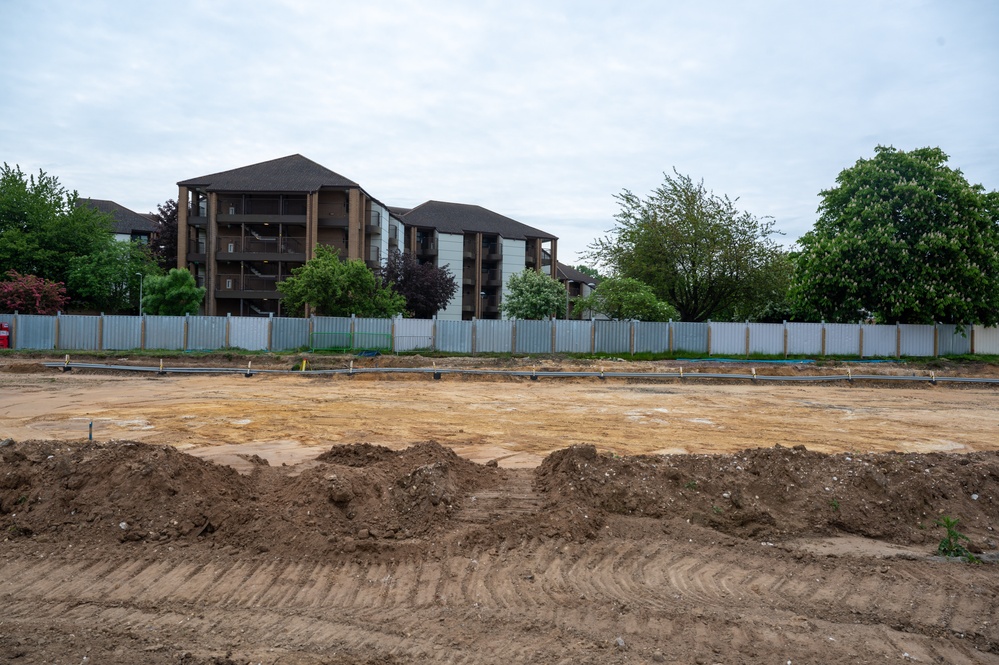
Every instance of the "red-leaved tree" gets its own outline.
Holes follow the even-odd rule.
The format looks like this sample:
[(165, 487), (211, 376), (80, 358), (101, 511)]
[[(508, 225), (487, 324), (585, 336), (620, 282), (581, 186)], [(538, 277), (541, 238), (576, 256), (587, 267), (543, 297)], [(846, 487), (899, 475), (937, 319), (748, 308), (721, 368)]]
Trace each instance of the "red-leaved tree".
[(45, 279), (32, 275), (23, 275), (14, 270), (10, 270), (6, 273), (8, 281), (0, 282), (0, 311), (30, 314), (48, 315), (57, 313), (67, 304), (69, 300), (63, 283)]

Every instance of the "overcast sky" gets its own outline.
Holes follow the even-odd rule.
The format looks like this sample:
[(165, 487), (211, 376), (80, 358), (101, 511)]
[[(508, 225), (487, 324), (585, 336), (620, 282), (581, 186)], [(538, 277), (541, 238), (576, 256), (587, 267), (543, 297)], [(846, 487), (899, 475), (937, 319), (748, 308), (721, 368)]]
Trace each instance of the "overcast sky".
[(560, 236), (559, 258), (567, 262), (610, 227), (617, 208), (614, 195), (626, 188), (645, 196), (675, 167), (757, 216), (773, 216), (790, 243), (813, 226), (819, 191), (833, 185), (837, 174), (884, 143), (903, 149), (940, 146), (973, 183), (999, 190), (999, 2), (991, 0), (891, 1), (866, 0), (545, 2), (341, 1), (0, 1), (0, 160), (34, 173), (41, 167), (84, 196), (111, 199), (142, 213), (177, 195), (176, 181), (299, 153), (361, 184), (370, 194), (389, 205), (412, 206), (431, 199), (477, 204)]

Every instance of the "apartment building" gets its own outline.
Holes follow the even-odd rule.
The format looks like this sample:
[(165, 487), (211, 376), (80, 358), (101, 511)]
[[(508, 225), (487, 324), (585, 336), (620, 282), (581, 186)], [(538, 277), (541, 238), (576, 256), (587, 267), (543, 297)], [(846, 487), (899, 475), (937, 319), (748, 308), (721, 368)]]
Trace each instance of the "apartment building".
[(500, 305), (511, 275), (530, 267), (557, 276), (556, 237), (479, 206), (431, 201), (411, 209), (385, 206), (356, 183), (298, 154), (178, 182), (178, 267), (186, 267), (207, 290), (204, 312), (209, 315), (265, 316), (283, 314), (276, 284), (314, 255), (317, 244), (335, 247), (345, 259), (363, 259), (371, 268), (380, 267), (391, 249), (413, 252), (420, 261), (448, 267), (461, 285), (458, 294), (437, 316), (442, 319), (500, 318)]
[(158, 236), (159, 230), (157, 222), (149, 216), (135, 212), (113, 201), (87, 198), (77, 200), (77, 205), (85, 205), (110, 216), (113, 220), (112, 230), (114, 234), (115, 240), (128, 242), (134, 239), (147, 245)]
[(507, 290), (510, 276), (529, 267), (556, 276), (557, 237), (476, 205), (430, 201), (411, 209), (394, 208), (405, 225), (405, 250), (415, 254), (420, 261), (448, 267), (459, 282), (459, 293), (437, 317), (446, 320), (501, 318), (501, 303)]
[(204, 308), (207, 315), (265, 316), (282, 314), (277, 283), (291, 275), (291, 271), (313, 257), (317, 244), (335, 247), (345, 259), (363, 259), (372, 269), (381, 265), (390, 248), (401, 247), (402, 223), (356, 183), (298, 154), (178, 182), (178, 267), (186, 267), (207, 290)]

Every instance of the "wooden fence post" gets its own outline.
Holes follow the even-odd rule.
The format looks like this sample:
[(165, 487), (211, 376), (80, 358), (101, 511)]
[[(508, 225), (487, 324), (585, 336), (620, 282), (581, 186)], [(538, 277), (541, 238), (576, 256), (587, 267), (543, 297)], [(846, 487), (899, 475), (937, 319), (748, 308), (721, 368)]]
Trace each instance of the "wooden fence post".
[(785, 319), (783, 322), (783, 344), (784, 358), (787, 359), (788, 357), (788, 329), (787, 322)]
[(711, 321), (707, 319), (707, 356), (711, 356), (712, 329), (711, 326)]
[(902, 336), (900, 324), (898, 321), (896, 324), (896, 358), (900, 360), (901, 354), (901, 338)]
[(859, 354), (860, 358), (864, 358), (864, 331), (862, 323), (858, 323), (859, 349)]
[(668, 350), (671, 355), (674, 350), (674, 336), (673, 323), (671, 318), (668, 323)]
[(745, 337), (745, 355), (748, 360), (750, 353), (750, 325), (748, 320), (746, 320)]

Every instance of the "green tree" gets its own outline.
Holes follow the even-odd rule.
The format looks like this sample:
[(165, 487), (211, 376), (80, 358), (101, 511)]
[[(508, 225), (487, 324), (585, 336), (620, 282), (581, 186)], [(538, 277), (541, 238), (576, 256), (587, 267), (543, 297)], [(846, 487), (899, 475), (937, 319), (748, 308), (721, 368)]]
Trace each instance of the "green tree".
[[(0, 175), (0, 266), (56, 282), (67, 282), (73, 257), (95, 254), (113, 242), (112, 218), (88, 206), (77, 206), (78, 195), (65, 189), (55, 177), (40, 171), (37, 176), (27, 176), (17, 167), (11, 167), (4, 162)], [(70, 296), (75, 296), (70, 288)]]
[(154, 255), (146, 245), (137, 241), (113, 241), (106, 247), (93, 254), (71, 258), (68, 287), (79, 303), (103, 312), (115, 314), (127, 311), (139, 311), (139, 283), (144, 276), (161, 274)]
[(566, 290), (562, 284), (548, 275), (529, 268), (521, 272), (511, 275), (508, 284), (508, 290), (501, 305), (502, 311), (506, 316), (521, 319), (539, 319), (558, 316), (564, 317), (566, 312)]
[(315, 315), (326, 316), (390, 317), (405, 311), (406, 301), (404, 297), (383, 284), (369, 268), (359, 259), (341, 261), (336, 250), (319, 244), (316, 248), (315, 256), (304, 265), (292, 271), (292, 276), (276, 285), (284, 296), (283, 305), (287, 311), (301, 315), (308, 304)]
[(165, 275), (150, 275), (145, 278), (143, 284), (143, 311), (148, 314), (180, 316), (188, 314), (196, 315), (207, 291), (204, 287), (198, 287), (194, 278), (188, 270), (184, 269), (173, 268)]
[(877, 321), (927, 324), (937, 322), (999, 324), (999, 192), (986, 193), (980, 185), (970, 185), (960, 171), (946, 167), (947, 155), (938, 148), (922, 148), (908, 152), (878, 145), (872, 159), (862, 159), (839, 174), (834, 188), (821, 192), (822, 201), (815, 227), (798, 241), (802, 251), (796, 261), (791, 298), (796, 308), (811, 318), (850, 322), (870, 315)]
[(607, 276), (603, 275), (596, 269), (585, 264), (579, 264), (571, 267), (580, 272), (587, 275), (595, 280), (602, 280), (607, 278)]
[(771, 218), (760, 219), (747, 212), (739, 212), (728, 196), (718, 196), (705, 189), (703, 182), (696, 182), (674, 170), (674, 177), (664, 173), (664, 183), (644, 200), (627, 190), (616, 196), (620, 206), (615, 225), (604, 238), (598, 239), (589, 245), (586, 257), (620, 277), (634, 278), (649, 285), (658, 298), (675, 306), (684, 321), (701, 321), (740, 309), (753, 309), (781, 275), (779, 268), (784, 252), (772, 237), (778, 233)]
[(660, 301), (646, 284), (631, 278), (609, 278), (602, 281), (591, 295), (584, 298), (578, 298), (573, 301), (574, 312), (592, 311), (613, 319), (647, 321), (667, 321), (679, 318), (677, 310), (667, 303)]

